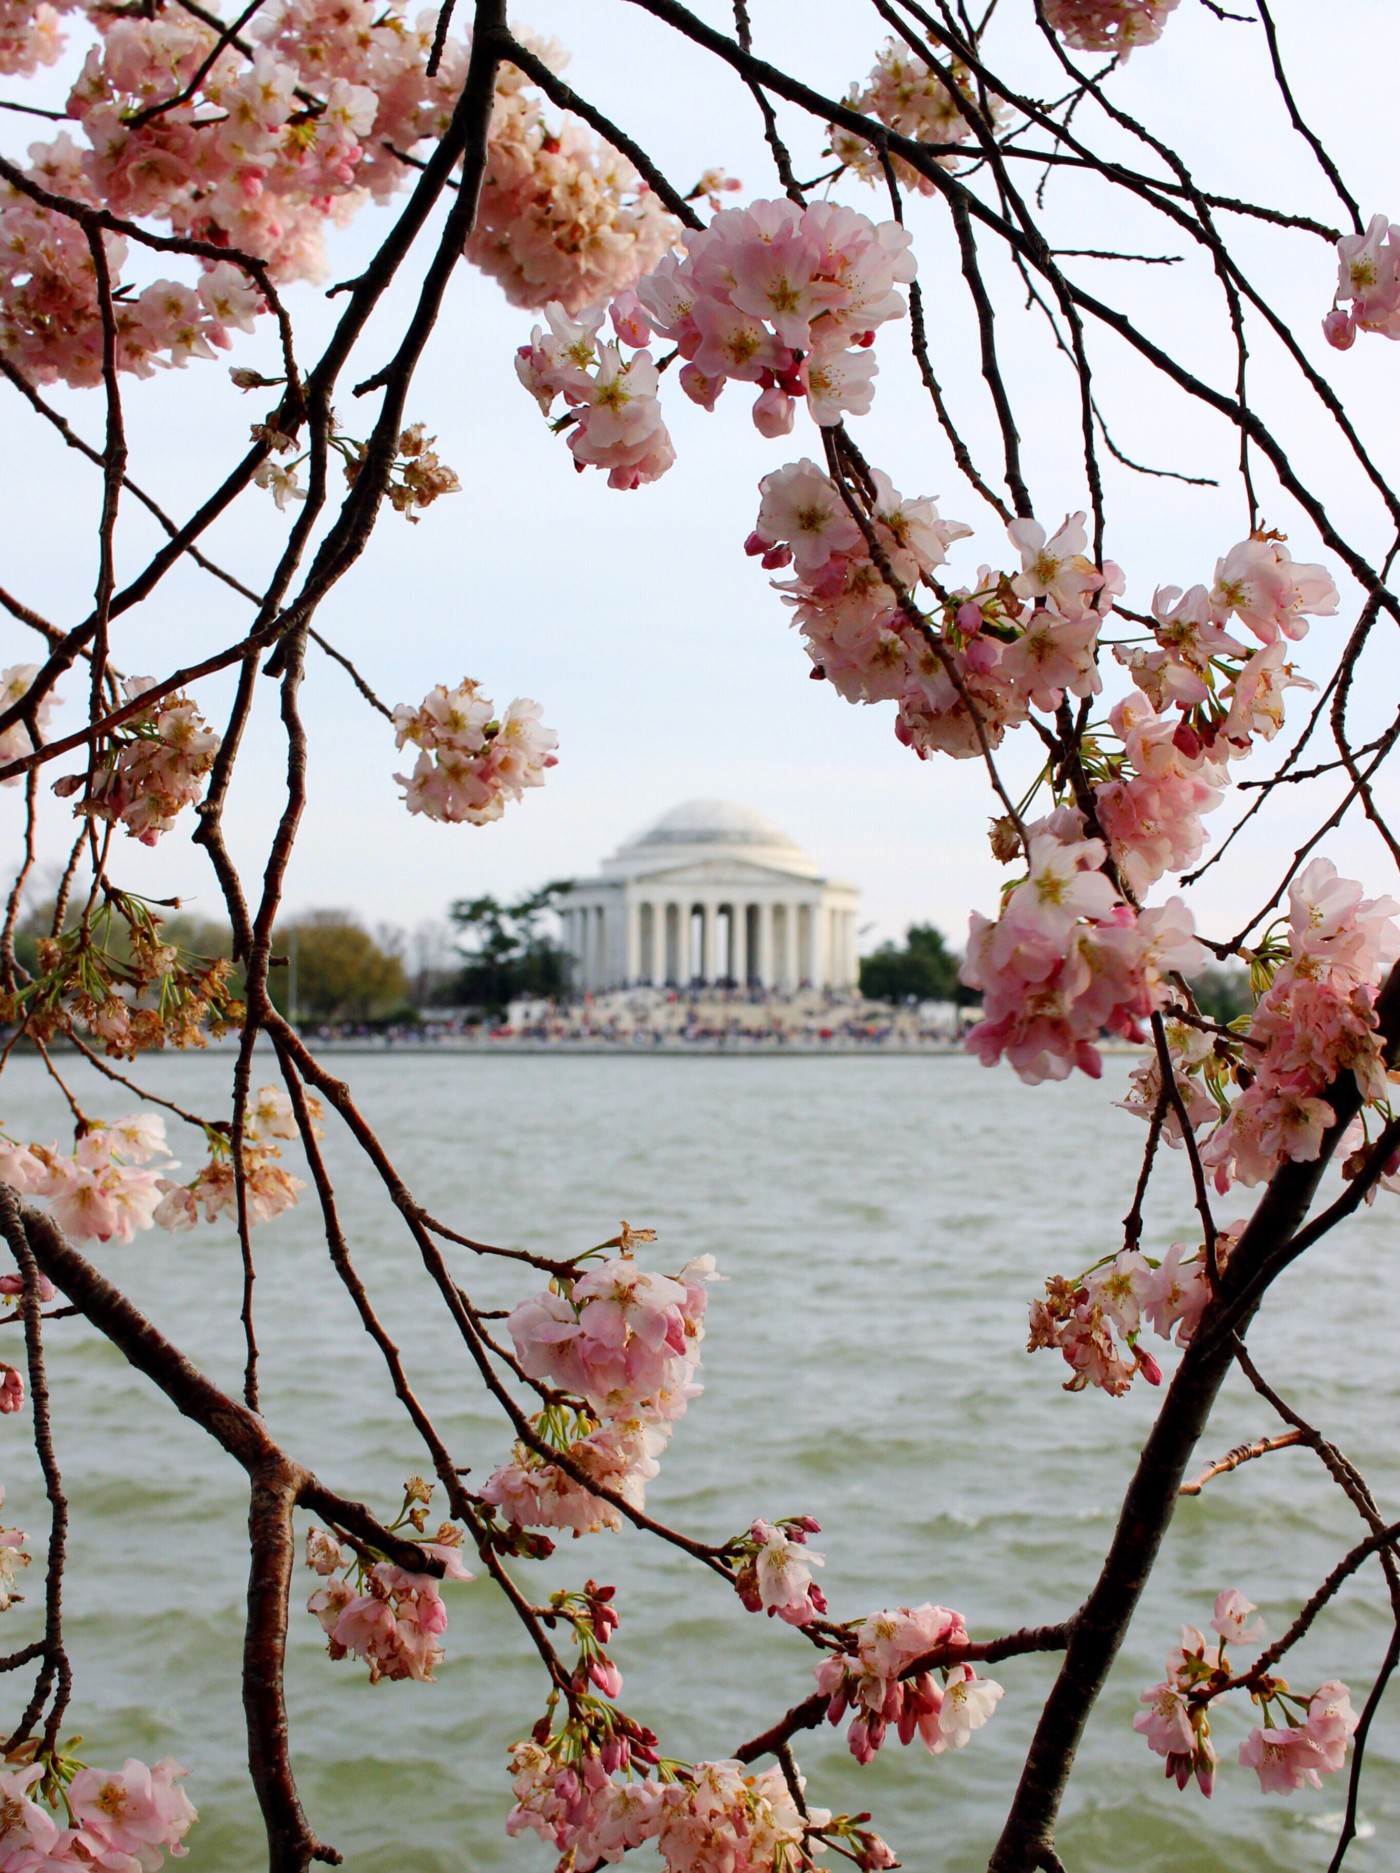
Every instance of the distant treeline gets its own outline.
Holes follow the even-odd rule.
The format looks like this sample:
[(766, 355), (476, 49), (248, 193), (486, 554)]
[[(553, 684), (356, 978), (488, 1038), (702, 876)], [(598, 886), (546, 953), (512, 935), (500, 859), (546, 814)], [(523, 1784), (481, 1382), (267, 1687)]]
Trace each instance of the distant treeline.
[[(350, 910), (314, 909), (278, 925), (273, 932), (269, 990), (277, 1010), (298, 1020), (319, 1023), (394, 1023), (417, 1020), (419, 1009), (436, 1005), (469, 1008), (496, 1015), (517, 995), (561, 996), (568, 989), (564, 950), (539, 928), (564, 887), (550, 886), (507, 905), (487, 896), (453, 904), (447, 923), (426, 923), (409, 932), (387, 923), (371, 929)], [(161, 941), (190, 957), (232, 957), (232, 932), (227, 922), (152, 904)], [(16, 959), (31, 976), (42, 973), (41, 943), (53, 933), (54, 903), (37, 905), (16, 932)], [(128, 950), (128, 928), (121, 918), (94, 921), (92, 942), (124, 960)], [(230, 987), (241, 998), (243, 970), (236, 966)], [(62, 923), (65, 932), (75, 929), (78, 916), (69, 908)]]
[[(421, 1009), (444, 1005), (497, 1016), (517, 997), (560, 998), (568, 993), (568, 957), (542, 926), (568, 889), (554, 884), (506, 903), (487, 895), (453, 903), (447, 923), (423, 924), (412, 932), (381, 923), (372, 931), (353, 912), (339, 909), (311, 910), (275, 928), (269, 986), (275, 1007), (300, 1021), (320, 1023), (395, 1023), (415, 1021)], [(896, 1005), (932, 1001), (972, 1005), (979, 997), (957, 980), (961, 958), (931, 924), (912, 924), (902, 945), (887, 940), (859, 962), (859, 988), (870, 999)], [(231, 957), (233, 944), (228, 924), (184, 911), (155, 908), (163, 941), (194, 957)], [(1252, 1005), (1244, 969), (1211, 968), (1192, 985), (1198, 1001), (1210, 1018), (1227, 1023)], [(32, 975), (40, 970), (39, 942), (52, 931), (53, 904), (37, 907), (16, 932), (16, 958)], [(115, 918), (105, 939), (121, 955), (126, 927)], [(235, 969), (231, 991), (242, 995), (241, 970)]]

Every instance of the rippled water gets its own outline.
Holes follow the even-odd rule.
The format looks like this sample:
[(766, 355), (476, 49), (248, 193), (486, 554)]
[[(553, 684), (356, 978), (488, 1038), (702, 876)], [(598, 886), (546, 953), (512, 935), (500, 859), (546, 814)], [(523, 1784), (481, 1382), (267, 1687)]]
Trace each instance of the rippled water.
[[(711, 1251), (729, 1280), (712, 1293), (703, 1396), (677, 1431), (648, 1502), (663, 1519), (717, 1538), (761, 1515), (812, 1512), (823, 1522), (824, 1584), (837, 1617), (932, 1597), (962, 1608), (975, 1635), (1063, 1617), (1093, 1578), (1155, 1396), (1063, 1396), (1058, 1362), (1023, 1354), (1026, 1304), (1047, 1271), (1079, 1269), (1118, 1242), (1143, 1129), (1088, 1083), (1031, 1091), (962, 1059), (375, 1057), (340, 1061), (411, 1185), (434, 1211), (482, 1238), (558, 1252), (606, 1238), (621, 1217), (659, 1229), (662, 1267)], [(260, 1864), (261, 1831), (241, 1760), (242, 1476), (92, 1333), (77, 1322), (50, 1329), (57, 1445), (75, 1512), (67, 1602), (77, 1681), (73, 1718), (92, 1760), (176, 1754), (203, 1817), (191, 1838), (190, 1873), (231, 1873)], [(1139, 1687), (1156, 1679), (1181, 1622), (1204, 1623), (1217, 1587), (1235, 1584), (1260, 1602), (1276, 1633), (1356, 1535), (1355, 1517), (1308, 1453), (1289, 1451), (1252, 1465), (1185, 1503), (1085, 1744), (1059, 1840), (1071, 1873), (1325, 1869), (1345, 1792), (1339, 1785), (1263, 1803), (1234, 1761), (1244, 1712), (1216, 1723), (1224, 1765), (1213, 1804), (1177, 1792), (1130, 1727)], [(543, 1708), (534, 1656), (487, 1582), (452, 1590), (447, 1662), (436, 1685), (367, 1684), (360, 1667), (326, 1658), (312, 1617), (294, 1609), (289, 1691), (296, 1766), (311, 1821), (358, 1873), (549, 1867), (545, 1848), (504, 1838), (506, 1749)], [(625, 1704), (682, 1757), (722, 1757), (811, 1688), (811, 1649), (790, 1629), (746, 1615), (718, 1583), (631, 1532), (567, 1546), (531, 1572), (538, 1593), (594, 1575), (620, 1583)], [(258, 1233), (265, 1403), (275, 1434), (333, 1485), (389, 1508), (421, 1461), (304, 1207)], [(1267, 1370), (1362, 1466), (1390, 1514), (1397, 1499), (1395, 1301), (1386, 1286), (1397, 1226), (1393, 1199), (1291, 1271), (1252, 1337)], [(1052, 1666), (1014, 1660), (997, 1669), (1007, 1693), (991, 1726), (955, 1757), (893, 1746), (860, 1771), (828, 1731), (799, 1751), (813, 1799), (834, 1809), (868, 1807), (911, 1870), (966, 1873), (986, 1864)], [(462, 1461), (483, 1476), (508, 1447), (394, 1214), (332, 1119), (327, 1140), (353, 1250), (418, 1387)], [(204, 1229), (100, 1251), (100, 1259), (176, 1341), (232, 1390), (242, 1369), (233, 1232)], [(1295, 1658), (1300, 1685), (1339, 1674), (1361, 1699), (1387, 1636), (1375, 1566), (1347, 1589)], [(1374, 1732), (1356, 1873), (1400, 1865), (1400, 1735), (1391, 1720)], [(60, 1133), (62, 1106), (32, 1060), (12, 1063), (0, 1115), (25, 1137)], [(228, 1061), (173, 1056), (142, 1064), (156, 1090), (216, 1112)], [(43, 1530), (42, 1496), (22, 1424), (6, 1420), (6, 1519)], [(1183, 1165), (1164, 1164), (1145, 1245), (1159, 1250), (1192, 1227)], [(1233, 1386), (1206, 1438), (1202, 1459), (1274, 1428), (1248, 1391)], [(519, 1290), (460, 1250), (454, 1264), (479, 1300), (502, 1305)], [(7, 1616), (7, 1648), (37, 1628), (37, 1599)], [(115, 1117), (131, 1103), (104, 1085), (90, 1108)]]

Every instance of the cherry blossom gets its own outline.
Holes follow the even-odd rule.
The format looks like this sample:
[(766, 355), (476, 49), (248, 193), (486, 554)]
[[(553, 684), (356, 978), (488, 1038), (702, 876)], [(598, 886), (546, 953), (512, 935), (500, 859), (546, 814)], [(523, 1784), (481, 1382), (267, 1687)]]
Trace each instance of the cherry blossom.
[(823, 1565), (823, 1558), (807, 1547), (807, 1535), (818, 1531), (818, 1525), (809, 1517), (788, 1518), (775, 1526), (758, 1518), (740, 1543), (730, 1545), (733, 1552), (744, 1558), (736, 1576), (736, 1587), (746, 1608), (779, 1617), (788, 1624), (804, 1625), (827, 1611), (827, 1600), (814, 1581), (811, 1569)]
[(1135, 46), (1151, 44), (1161, 36), (1168, 15), (1174, 10), (1179, 0), (1042, 0), (1045, 21), (1073, 48), (1094, 51), (1110, 51), (1125, 61)]
[(1220, 1190), (1266, 1181), (1283, 1160), (1315, 1160), (1336, 1114), (1324, 1095), (1339, 1074), (1351, 1073), (1366, 1103), (1387, 1105), (1389, 1081), (1375, 1008), (1377, 987), (1400, 952), (1400, 931), (1393, 920), (1400, 907), (1391, 899), (1364, 900), (1359, 884), (1340, 878), (1331, 860), (1316, 857), (1290, 883), (1285, 956), (1256, 1007), (1249, 1031), (1252, 1042), (1249, 1081), (1201, 1152)]
[(1379, 333), (1392, 339), (1400, 337), (1400, 237), (1384, 215), (1374, 215), (1364, 233), (1344, 236), (1338, 240), (1339, 280), (1334, 309), (1322, 323), (1328, 342), (1338, 349), (1349, 349), (1359, 330)]
[(199, 1816), (178, 1783), (187, 1773), (168, 1757), (151, 1767), (131, 1757), (119, 1772), (92, 1768), (63, 1756), (53, 1759), (43, 1757), (18, 1769), (0, 1771), (0, 1868), (6, 1873), (38, 1873), (46, 1867), (105, 1868), (114, 1873), (157, 1873), (168, 1854), (178, 1859), (189, 1853), (183, 1839)]
[[(466, 247), (467, 258), (498, 281), (510, 303), (535, 309), (557, 300), (570, 312), (610, 299), (654, 267), (679, 236), (679, 226), (638, 176), (627, 160), (570, 116), (555, 130), (544, 121), (540, 97), (517, 68), (506, 65), (499, 74), (477, 221)], [(566, 62), (557, 47), (534, 44), (533, 49), (557, 70)], [(460, 73), (446, 95), (453, 99), (462, 79)]]
[[(67, 798), (87, 788), (75, 811), (121, 824), (143, 844), (154, 845), (161, 834), (169, 830), (183, 807), (200, 799), (203, 779), (212, 766), (221, 740), (208, 726), (188, 696), (167, 695), (125, 721), (108, 742), (89, 783), (84, 774), (55, 782), (54, 792)], [(128, 678), (124, 685), (125, 698), (132, 702), (156, 685), (153, 678)]]
[[(915, 277), (908, 233), (895, 222), (878, 223), (834, 203), (798, 206), (785, 199), (719, 211), (707, 228), (686, 233), (684, 258), (668, 255), (642, 277), (613, 313), (619, 344), (593, 344), (604, 315), (561, 300), (549, 311), (552, 339), (539, 328), (517, 358), (517, 373), (547, 414), (556, 395), (570, 406), (564, 425), (577, 463), (608, 468), (611, 486), (629, 488), (654, 479), (670, 465), (673, 453), (656, 398), (656, 367), (646, 349), (624, 358), (621, 347), (655, 334), (672, 342), (686, 362), (681, 375), (682, 390), (710, 410), (730, 379), (758, 384), (755, 421), (767, 436), (787, 433), (794, 399), (805, 396), (813, 420), (826, 426), (869, 407), (876, 364), (868, 348), (879, 325), (904, 315), (906, 302), (895, 287)], [(585, 337), (574, 337), (565, 323), (574, 311)]]
[(128, 1759), (120, 1773), (87, 1768), (79, 1770), (66, 1790), (77, 1824), (107, 1847), (130, 1855), (142, 1867), (158, 1868), (163, 1862), (163, 1851), (182, 1858), (188, 1851), (182, 1844), (184, 1836), (199, 1817), (178, 1783), (187, 1773), (167, 1757), (149, 1768), (137, 1759)]
[(1210, 1627), (1227, 1643), (1242, 1645), (1256, 1643), (1267, 1634), (1262, 1620), (1252, 1621), (1250, 1616), (1258, 1609), (1236, 1589), (1226, 1589), (1217, 1595)]
[(453, 823), (487, 824), (500, 817), (508, 800), (521, 798), (526, 789), (542, 785), (545, 772), (556, 764), (557, 736), (540, 722), (540, 705), (517, 697), (500, 718), (474, 682), (466, 678), (455, 690), (439, 684), (417, 708), (400, 704), (394, 711), (397, 747), (412, 743), (421, 750), (412, 776), (396, 775), (410, 812)]
[(823, 1810), (801, 1812), (778, 1766), (753, 1775), (735, 1761), (696, 1763), (690, 1775), (667, 1784), (660, 1796), (656, 1842), (669, 1873), (770, 1873), (770, 1869), (804, 1861), (803, 1845), (808, 1827), (820, 1827), (831, 1817)]
[[(294, 1205), (306, 1183), (282, 1166), (277, 1141), (297, 1137), (297, 1128), (289, 1096), (275, 1085), (266, 1085), (252, 1097), (245, 1115), (242, 1153), (245, 1211), (250, 1227), (272, 1219)], [(172, 1232), (193, 1228), (201, 1213), (209, 1223), (224, 1215), (237, 1216), (238, 1192), (230, 1138), (211, 1132), (209, 1160), (188, 1186), (160, 1178), (160, 1201), (154, 1212), (154, 1223)], [(314, 1128), (322, 1113), (319, 1101), (307, 1094), (308, 1109)]]
[(1209, 598), (1213, 613), (1222, 623), (1232, 614), (1266, 644), (1272, 644), (1281, 636), (1299, 640), (1308, 632), (1307, 615), (1331, 616), (1337, 611), (1340, 595), (1325, 568), (1293, 561), (1280, 535), (1264, 533), (1251, 535), (1218, 561)]
[[(136, 1232), (152, 1227), (161, 1198), (165, 1170), (174, 1168), (165, 1139), (163, 1119), (156, 1113), (137, 1113), (112, 1125), (92, 1120), (70, 1154), (62, 1153), (57, 1145), (28, 1147), (28, 1156), (41, 1168), (29, 1186), (33, 1193), (48, 1199), (54, 1221), (75, 1241), (88, 1240), (130, 1242)], [(165, 1160), (157, 1169), (151, 1161)]]
[(818, 1691), (828, 1698), (828, 1720), (837, 1724), (849, 1708), (856, 1711), (847, 1740), (852, 1754), (863, 1764), (879, 1749), (892, 1723), (901, 1742), (908, 1745), (916, 1734), (931, 1754), (966, 1745), (970, 1733), (987, 1722), (1003, 1689), (993, 1681), (978, 1679), (969, 1664), (955, 1661), (937, 1673), (932, 1662), (924, 1670), (910, 1671), (924, 1659), (932, 1660), (941, 1648), (967, 1644), (967, 1631), (960, 1613), (928, 1604), (915, 1609), (886, 1610), (858, 1623), (855, 1654), (831, 1653), (815, 1669)]
[[(874, 117), (903, 138), (931, 145), (932, 159), (944, 168), (956, 167), (957, 156), (949, 148), (963, 143), (973, 134), (966, 111), (976, 105), (972, 76), (962, 63), (944, 52), (941, 59), (952, 87), (902, 41), (889, 40), (877, 54), (876, 61), (864, 85), (852, 84), (844, 101), (848, 109)], [(883, 172), (878, 155), (869, 142), (844, 126), (830, 125), (831, 152), (864, 182), (883, 186)], [(936, 185), (901, 156), (892, 157), (895, 173), (903, 187), (932, 195)], [(1000, 118), (990, 100), (986, 108), (997, 124)]]
[(1155, 910), (1133, 913), (1101, 869), (1107, 852), (1102, 840), (1082, 838), (1083, 818), (1075, 811), (1064, 811), (1029, 828), (1029, 876), (1007, 891), (1000, 916), (994, 923), (974, 913), (961, 980), (984, 993), (984, 1019), (969, 1031), (965, 1044), (989, 1066), (1004, 1056), (1027, 1082), (1066, 1077), (1076, 1067), (1096, 1078), (1102, 1069), (1095, 1042), (1103, 1029), (1136, 1036), (1140, 1022), (1166, 999), (1168, 972), (1195, 973), (1205, 960), (1193, 936), (1191, 915), (1179, 898)]

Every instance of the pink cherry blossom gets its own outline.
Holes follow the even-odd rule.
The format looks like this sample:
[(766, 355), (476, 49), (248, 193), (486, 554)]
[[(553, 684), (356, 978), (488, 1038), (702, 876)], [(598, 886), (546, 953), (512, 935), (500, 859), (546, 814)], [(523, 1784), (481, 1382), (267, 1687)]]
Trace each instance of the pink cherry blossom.
[(1168, 15), (1174, 10), (1179, 0), (1043, 0), (1046, 23), (1076, 49), (1112, 52), (1125, 61), (1134, 47), (1154, 43), (1161, 35)]
[(540, 705), (517, 697), (500, 719), (473, 681), (466, 679), (453, 691), (439, 684), (416, 709), (402, 704), (394, 710), (397, 747), (412, 743), (421, 750), (412, 776), (397, 775), (410, 812), (453, 823), (487, 824), (500, 817), (508, 800), (521, 799), (526, 789), (542, 785), (546, 771), (556, 764), (557, 735), (542, 725)]
[(1400, 337), (1400, 237), (1384, 215), (1374, 215), (1363, 234), (1342, 236), (1338, 242), (1339, 276), (1336, 307), (1323, 322), (1328, 342), (1338, 349), (1349, 349), (1358, 330), (1378, 333), (1392, 339)]
[(1266, 1635), (1266, 1628), (1262, 1620), (1251, 1621), (1251, 1616), (1258, 1609), (1235, 1589), (1227, 1589), (1216, 1595), (1211, 1627), (1225, 1642), (1235, 1645), (1248, 1645), (1256, 1643)]
[(199, 1817), (178, 1783), (187, 1772), (167, 1758), (150, 1767), (135, 1759), (128, 1759), (120, 1773), (87, 1768), (79, 1770), (66, 1791), (77, 1821), (106, 1847), (130, 1855), (141, 1868), (156, 1869), (163, 1863), (163, 1852), (182, 1858), (188, 1851), (182, 1839)]
[[(853, 85), (844, 101), (849, 109), (874, 117), (902, 137), (931, 145), (932, 159), (944, 168), (954, 168), (957, 158), (950, 148), (967, 140), (973, 132), (965, 112), (974, 95), (971, 75), (958, 59), (947, 57), (946, 68), (953, 81), (953, 89), (902, 41), (889, 40), (881, 50), (864, 86)], [(883, 184), (883, 173), (875, 148), (855, 131), (834, 124), (829, 129), (832, 153), (866, 183)], [(936, 185), (898, 154), (892, 158), (895, 173), (903, 187), (932, 195)], [(996, 122), (1000, 119), (999, 100), (988, 99), (983, 107)]]
[(1281, 538), (1271, 535), (1251, 535), (1218, 561), (1210, 597), (1213, 614), (1222, 624), (1231, 613), (1268, 645), (1281, 636), (1298, 640), (1307, 633), (1307, 614), (1329, 616), (1335, 613), (1341, 600), (1333, 581), (1324, 567), (1294, 562)]

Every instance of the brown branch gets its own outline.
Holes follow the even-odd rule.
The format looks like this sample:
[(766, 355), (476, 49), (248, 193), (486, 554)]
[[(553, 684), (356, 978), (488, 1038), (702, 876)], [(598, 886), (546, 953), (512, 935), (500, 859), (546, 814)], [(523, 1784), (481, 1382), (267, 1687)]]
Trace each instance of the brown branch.
[(1253, 1442), (1234, 1447), (1223, 1457), (1210, 1464), (1192, 1479), (1181, 1483), (1178, 1494), (1183, 1495), (1199, 1496), (1205, 1484), (1219, 1476), (1233, 1471), (1248, 1462), (1275, 1451), (1296, 1446), (1302, 1441), (1302, 1432), (1296, 1428), (1288, 1432), (1271, 1437), (1261, 1437)]

